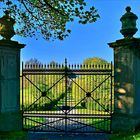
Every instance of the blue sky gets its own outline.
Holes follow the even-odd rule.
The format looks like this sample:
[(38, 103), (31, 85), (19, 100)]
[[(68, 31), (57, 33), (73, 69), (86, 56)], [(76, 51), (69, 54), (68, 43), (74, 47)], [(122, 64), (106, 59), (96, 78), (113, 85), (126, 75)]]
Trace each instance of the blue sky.
[[(123, 38), (123, 37), (120, 33), (121, 25), (120, 18), (125, 12), (126, 5), (127, 6), (131, 6), (132, 12), (136, 14), (140, 18), (140, 0), (87, 0), (89, 6), (93, 4), (98, 11), (99, 15), (100, 15), (100, 19), (94, 23), (86, 25), (82, 25), (78, 24), (75, 22), (67, 25), (71, 27), (72, 31), (72, 32), (68, 38), (67, 38), (63, 41), (58, 41), (58, 40), (51, 42), (52, 41), (47, 41), (41, 38), (40, 37), (37, 41), (35, 38), (23, 38), (16, 36), (12, 39), (18, 41), (21, 43), (26, 44), (26, 46), (21, 52), (21, 59), (22, 61), (26, 61), (30, 59), (31, 58), (36, 58), (42, 62), (47, 63), (53, 60), (57, 62), (62, 63), (66, 57), (68, 59), (69, 63), (82, 63), (84, 59), (91, 57), (95, 57), (94, 56), (102, 58), (108, 61), (113, 61), (113, 51), (112, 49), (108, 47), (107, 43)], [(137, 27), (139, 27), (140, 29), (140, 20), (139, 18), (137, 21)], [(138, 31), (135, 36), (136, 37), (140, 37), (140, 32)]]

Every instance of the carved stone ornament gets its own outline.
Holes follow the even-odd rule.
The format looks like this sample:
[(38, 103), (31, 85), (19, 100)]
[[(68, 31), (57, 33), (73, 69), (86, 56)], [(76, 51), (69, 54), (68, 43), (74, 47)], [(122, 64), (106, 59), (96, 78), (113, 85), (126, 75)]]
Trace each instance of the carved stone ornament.
[(136, 27), (136, 21), (138, 18), (135, 14), (131, 12), (131, 8), (129, 7), (130, 6), (126, 7), (126, 13), (122, 16), (120, 20), (122, 23), (122, 29), (120, 30), (121, 34), (125, 37), (133, 37), (133, 36), (137, 31), (138, 29)]
[(0, 34), (3, 38), (5, 40), (10, 40), (15, 34), (14, 29), (13, 25), (14, 27), (15, 22), (16, 21), (9, 16), (9, 12), (7, 11), (3, 12), (6, 14), (4, 16), (0, 18)]

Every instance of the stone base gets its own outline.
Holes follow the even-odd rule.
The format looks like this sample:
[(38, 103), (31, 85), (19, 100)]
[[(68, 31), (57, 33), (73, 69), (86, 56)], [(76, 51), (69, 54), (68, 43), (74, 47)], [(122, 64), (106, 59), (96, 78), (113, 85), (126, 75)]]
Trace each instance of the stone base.
[(112, 117), (112, 129), (113, 133), (124, 132), (130, 132), (140, 130), (140, 116), (135, 116), (124, 114), (114, 114)]
[(21, 112), (3, 112), (5, 113), (0, 113), (0, 131), (18, 131), (22, 130), (22, 116)]

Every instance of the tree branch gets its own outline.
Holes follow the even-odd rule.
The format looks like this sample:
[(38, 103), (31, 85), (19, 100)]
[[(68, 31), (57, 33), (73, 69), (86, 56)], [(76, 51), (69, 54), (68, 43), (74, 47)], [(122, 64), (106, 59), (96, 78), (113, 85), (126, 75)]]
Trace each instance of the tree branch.
[[(38, 17), (34, 15), (32, 11), (29, 10), (24, 2), (24, 0), (21, 0), (21, 2), (29, 14), (39, 22), (39, 19)], [(46, 20), (41, 19), (40, 20), (44, 21)]]
[(29, 10), (24, 2), (24, 0), (21, 0), (21, 2), (29, 14), (30, 13), (35, 19), (39, 20), (38, 19), (37, 17), (33, 15), (33, 12)]
[[(47, 0), (44, 0), (45, 4), (50, 8), (56, 12), (63, 16), (68, 16), (68, 15), (63, 13), (59, 10), (55, 8), (49, 3), (48, 2)], [(40, 0), (39, 1), (40, 3)]]

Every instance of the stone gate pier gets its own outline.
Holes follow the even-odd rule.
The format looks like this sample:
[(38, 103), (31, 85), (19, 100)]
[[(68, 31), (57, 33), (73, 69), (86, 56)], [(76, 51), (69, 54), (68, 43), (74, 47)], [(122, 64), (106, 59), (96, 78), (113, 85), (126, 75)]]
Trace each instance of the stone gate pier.
[(109, 43), (109, 45), (114, 51), (114, 100), (115, 98), (114, 105), (114, 111), (112, 123), (112, 129), (114, 132), (125, 131), (133, 131), (139, 128), (140, 126), (140, 38), (136, 38), (132, 36), (137, 32), (136, 24), (136, 20), (139, 18), (136, 15), (131, 12), (131, 8), (127, 6), (126, 11), (126, 12), (120, 19), (122, 23), (122, 28), (120, 31), (124, 37), (123, 39), (117, 40), (113, 43)]
[(13, 19), (9, 17), (8, 13), (4, 12), (7, 14), (0, 18), (0, 34), (3, 38), (4, 39), (0, 40), (0, 131), (10, 131), (14, 130), (14, 131), (18, 130), (22, 130), (22, 115), (20, 111), (20, 49), (26, 46), (15, 41), (11, 41), (10, 39), (14, 34), (13, 26), (14, 22), (14, 20)]

